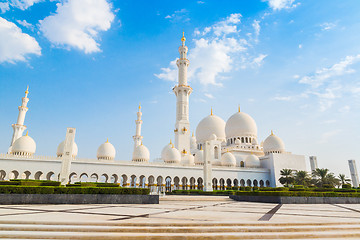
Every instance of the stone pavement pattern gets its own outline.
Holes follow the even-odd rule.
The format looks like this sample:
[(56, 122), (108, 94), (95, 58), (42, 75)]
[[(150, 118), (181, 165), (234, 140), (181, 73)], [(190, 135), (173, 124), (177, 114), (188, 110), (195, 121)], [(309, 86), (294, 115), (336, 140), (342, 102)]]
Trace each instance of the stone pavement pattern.
[(17, 239), (360, 239), (360, 204), (349, 204), (295, 205), (237, 202), (221, 196), (166, 196), (161, 198), (160, 204), (148, 205), (117, 204), (75, 205), (0, 205), (0, 238)]

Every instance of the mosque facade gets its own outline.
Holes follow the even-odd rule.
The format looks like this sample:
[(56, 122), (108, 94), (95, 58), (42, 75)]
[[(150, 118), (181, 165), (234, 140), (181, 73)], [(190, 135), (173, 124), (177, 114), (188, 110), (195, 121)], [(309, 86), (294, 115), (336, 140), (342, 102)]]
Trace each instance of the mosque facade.
[[(71, 183), (79, 181), (104, 182), (118, 183), (125, 187), (148, 187), (154, 192), (170, 191), (176, 189), (204, 189), (204, 159), (208, 159), (211, 166), (211, 187), (215, 190), (222, 190), (237, 186), (279, 186), (280, 170), (286, 168), (297, 170), (306, 170), (305, 157), (301, 155), (296, 155), (286, 151), (284, 141), (272, 132), (264, 141), (259, 143), (257, 136), (257, 125), (253, 118), (239, 109), (225, 122), (221, 117), (214, 115), (212, 109), (210, 115), (202, 119), (196, 127), (196, 135), (190, 135), (189, 106), (189, 98), (193, 90), (187, 82), (187, 70), (190, 63), (187, 57), (188, 49), (183, 35), (179, 49), (180, 58), (176, 62), (178, 69), (178, 83), (173, 89), (176, 99), (176, 116), (174, 134), (174, 142), (167, 143), (161, 153), (160, 161), (150, 161), (150, 151), (142, 142), (141, 128), (143, 123), (142, 118), (141, 106), (140, 105), (137, 114), (135, 135), (133, 137), (134, 145), (132, 159), (128, 161), (115, 160), (116, 154), (116, 149), (108, 140), (98, 148), (96, 159), (82, 159), (77, 157), (78, 148), (74, 140), (70, 142), (64, 141), (60, 143), (57, 149), (56, 156), (48, 157), (35, 155), (36, 149), (36, 142), (24, 131), (28, 128), (24, 124), (27, 111), (29, 89), (26, 90), (19, 111), (17, 122), (12, 125), (13, 131), (9, 149), (7, 153), (0, 154), (0, 180), (17, 179), (30, 179), (59, 180), (63, 165), (67, 155), (71, 163), (66, 178)], [(204, 151), (205, 145), (212, 141), (211, 149), (207, 148), (209, 155)]]

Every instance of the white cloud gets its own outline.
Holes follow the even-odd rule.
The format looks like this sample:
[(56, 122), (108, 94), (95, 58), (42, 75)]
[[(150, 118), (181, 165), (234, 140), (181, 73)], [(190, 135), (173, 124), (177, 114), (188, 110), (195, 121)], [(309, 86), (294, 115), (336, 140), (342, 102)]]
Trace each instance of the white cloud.
[(205, 96), (210, 99), (214, 99), (214, 96), (213, 95), (208, 93), (204, 93), (204, 97)]
[(348, 113), (350, 111), (351, 107), (348, 105), (347, 105), (343, 106), (343, 107), (339, 109), (339, 112), (344, 113)]
[(204, 4), (206, 2), (202, 1), (197, 1), (198, 4)]
[(294, 8), (301, 4), (299, 3), (295, 3), (294, 4), (295, 0), (261, 0), (264, 2), (268, 2), (269, 6), (274, 10), (275, 10), (289, 9)]
[(11, 6), (18, 8), (22, 10), (25, 10), (30, 7), (36, 3), (43, 1), (44, 0), (11, 0), (10, 3)]
[(4, 13), (10, 9), (9, 4), (8, 2), (0, 2), (0, 7), (1, 13)]
[(170, 66), (167, 68), (161, 68), (162, 73), (158, 74), (156, 74), (154, 75), (160, 79), (168, 81), (176, 81), (177, 79), (178, 74), (176, 70), (177, 66), (176, 65), (176, 59), (170, 62)]
[(274, 99), (272, 100), (283, 101), (289, 101), (293, 100), (293, 97), (289, 96), (277, 96), (272, 98)]
[(106, 31), (111, 28), (111, 24), (114, 19), (114, 15), (112, 12), (112, 6), (105, 0), (68, 0), (57, 4), (56, 14), (46, 17), (44, 20), (40, 21), (40, 29), (46, 38), (54, 44), (58, 46), (68, 47), (80, 49), (86, 53), (100, 52), (99, 44), (96, 40), (98, 39), (98, 35), (100, 31)]
[(261, 66), (262, 65), (264, 60), (268, 55), (264, 54), (260, 54), (258, 57), (254, 58), (253, 63), (254, 64), (257, 66)]
[(321, 29), (322, 27), (322, 31), (326, 31), (331, 29), (337, 26), (335, 25), (337, 24), (333, 23), (326, 22), (321, 24), (320, 25)]
[(323, 144), (329, 142), (329, 140), (337, 135), (343, 131), (339, 129), (334, 129), (336, 130), (329, 131), (322, 134), (319, 141), (318, 142), (319, 144)]
[(303, 45), (301, 44), (299, 44), (298, 47), (300, 49), (302, 49)]
[(255, 19), (252, 25), (254, 29), (255, 33), (255, 37), (256, 41), (258, 41), (258, 37), (260, 33), (260, 29), (261, 29), (259, 22), (260, 24), (260, 21), (256, 20)]
[[(224, 19), (217, 22), (210, 26), (203, 28), (203, 30), (195, 29), (194, 34), (196, 39), (192, 39), (194, 47), (189, 50), (188, 58), (190, 61), (188, 76), (189, 81), (195, 80), (204, 85), (211, 85), (222, 86), (221, 81), (225, 78), (225, 74), (233, 70), (238, 64), (245, 68), (248, 67), (259, 66), (267, 55), (263, 54), (256, 56), (247, 52), (249, 46), (253, 46), (248, 42), (255, 40), (250, 38), (248, 40), (240, 36), (240, 31), (239, 27), (241, 22), (241, 14), (236, 13), (230, 15)], [(166, 68), (162, 68), (160, 74), (155, 74), (155, 76), (161, 79), (173, 81), (177, 81), (177, 71), (176, 62), (175, 60), (170, 63), (170, 66)]]
[(27, 34), (23, 33), (20, 28), (13, 23), (6, 20), (0, 17), (0, 63), (6, 62), (13, 63), (20, 61), (26, 61), (29, 54), (41, 55), (41, 49), (37, 41), (32, 37)]
[(293, 75), (293, 78), (296, 79), (300, 78), (300, 76), (298, 75)]
[(360, 58), (360, 54), (353, 56), (348, 56), (343, 60), (339, 62), (328, 68), (323, 68), (319, 70), (317, 70), (314, 74), (306, 76), (300, 79), (299, 83), (308, 84), (315, 88), (320, 86), (324, 84), (324, 82), (333, 77), (340, 76), (347, 74), (354, 73), (355, 71), (356, 70), (350, 68), (351, 65), (357, 62)]
[(33, 30), (34, 28), (34, 26), (26, 21), (27, 20), (17, 20), (17, 23), (29, 29)]
[(190, 21), (190, 18), (188, 16), (188, 10), (184, 9), (180, 9), (182, 10), (178, 10), (173, 13), (173, 14), (165, 16), (165, 19), (168, 19), (173, 22), (186, 22)]

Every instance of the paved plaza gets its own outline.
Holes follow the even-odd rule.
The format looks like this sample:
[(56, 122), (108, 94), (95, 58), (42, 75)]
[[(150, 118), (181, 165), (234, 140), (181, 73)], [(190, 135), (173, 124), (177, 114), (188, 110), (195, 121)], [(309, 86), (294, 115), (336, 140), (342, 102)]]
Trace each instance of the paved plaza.
[(173, 239), (310, 239), (349, 239), (360, 239), (360, 205), (333, 204), (315, 205), (275, 204), (240, 202), (233, 201), (224, 196), (161, 196), (160, 204), (146, 205), (121, 205), (100, 204), (92, 205), (0, 205), (0, 238), (58, 239)]

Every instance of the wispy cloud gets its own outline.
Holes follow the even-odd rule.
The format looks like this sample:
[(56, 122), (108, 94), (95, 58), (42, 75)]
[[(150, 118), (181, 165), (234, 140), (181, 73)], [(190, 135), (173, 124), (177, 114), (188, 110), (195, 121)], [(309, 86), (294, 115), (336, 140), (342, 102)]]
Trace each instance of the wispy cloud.
[(323, 68), (310, 75), (302, 77), (299, 82), (304, 84), (308, 84), (315, 88), (320, 86), (324, 84), (324, 82), (333, 77), (340, 76), (347, 74), (354, 73), (355, 71), (354, 69), (350, 68), (351, 65), (357, 62), (360, 58), (360, 54), (353, 56), (348, 56), (344, 59), (328, 68)]
[(17, 23), (31, 30), (34, 30), (34, 26), (26, 21), (27, 20), (17, 20)]
[(320, 26), (322, 30), (322, 31), (326, 31), (331, 30), (331, 29), (336, 27), (336, 24), (334, 23), (329, 22), (325, 22), (325, 23), (320, 24)]
[[(224, 78), (224, 74), (228, 73), (233, 70), (235, 65), (241, 61), (242, 67), (253, 66), (260, 66), (263, 62), (267, 55), (263, 54), (256, 55), (248, 53), (248, 48), (256, 44), (252, 38), (245, 38), (241, 36), (240, 24), (242, 15), (239, 13), (235, 13), (209, 26), (194, 31), (195, 38), (193, 40), (194, 47), (189, 50), (188, 58), (190, 59), (191, 63), (189, 67), (188, 77), (189, 81), (195, 80), (200, 82), (203, 85), (211, 85), (222, 86), (221, 82)], [(176, 81), (177, 77), (177, 73), (176, 60), (170, 62), (169, 67), (161, 69), (161, 73), (154, 75), (157, 77), (164, 80)]]
[(274, 9), (272, 10), (276, 10), (289, 9), (294, 8), (300, 5), (300, 3), (295, 3), (295, 0), (261, 0), (264, 2), (268, 2), (270, 8)]
[(205, 96), (210, 99), (214, 99), (214, 96), (213, 95), (208, 93), (204, 93), (204, 97)]
[(329, 140), (337, 135), (343, 131), (340, 129), (334, 129), (336, 130), (329, 131), (322, 134), (318, 142), (320, 144), (324, 144), (328, 142), (329, 142)]
[(253, 63), (253, 64), (257, 66), (261, 66), (263, 64), (264, 60), (268, 55), (266, 54), (260, 54), (259, 56), (254, 58)]
[(190, 21), (189, 14), (188, 10), (184, 9), (182, 9), (174, 12), (173, 14), (165, 16), (165, 19), (168, 19), (173, 22), (186, 22)]

